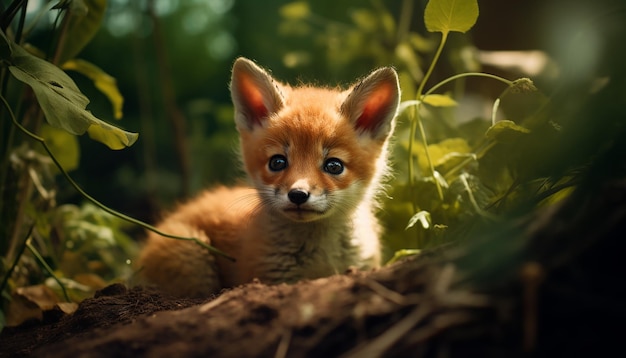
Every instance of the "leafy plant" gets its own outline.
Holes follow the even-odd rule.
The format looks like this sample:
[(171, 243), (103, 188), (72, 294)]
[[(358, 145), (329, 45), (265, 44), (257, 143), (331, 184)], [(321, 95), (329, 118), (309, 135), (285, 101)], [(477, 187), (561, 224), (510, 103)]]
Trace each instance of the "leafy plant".
[[(408, 200), (413, 214), (404, 230), (412, 230), (414, 239), (404, 239), (401, 243), (402, 247), (423, 248), (445, 244), (450, 236), (445, 234), (451, 227), (455, 230), (466, 228), (476, 221), (499, 221), (497, 214), (506, 208), (505, 201), (513, 197), (522, 183), (526, 191), (548, 192), (552, 185), (547, 178), (532, 178), (524, 175), (514, 153), (536, 138), (555, 131), (555, 127), (546, 126), (545, 118), (533, 117), (534, 111), (538, 111), (547, 100), (537, 90), (530, 79), (522, 78), (512, 81), (491, 74), (478, 72), (466, 72), (454, 75), (424, 90), (441, 55), (451, 32), (467, 32), (474, 26), (479, 14), (477, 1), (429, 0), (424, 12), (424, 21), (427, 31), (441, 33), (441, 38), (432, 61), (414, 95), (415, 100), (402, 102), (401, 111), (407, 112), (409, 119), (408, 140), (401, 140), (399, 150), (407, 156), (406, 180), (400, 179), (393, 187), (392, 196)], [(433, 134), (429, 137), (424, 122), (435, 123), (445, 117), (449, 108), (457, 106), (458, 99), (449, 94), (435, 93), (455, 81), (461, 81), (469, 77), (477, 77), (501, 82), (504, 86), (502, 94), (494, 101), (490, 122), (478, 119), (459, 125), (459, 120), (446, 121), (449, 127), (439, 139)], [(529, 116), (523, 119), (510, 112), (504, 114), (515, 116), (508, 119), (498, 120), (497, 115), (501, 103), (514, 103), (524, 96), (538, 99), (529, 106)], [(484, 129), (471, 132), (465, 131), (471, 124)], [(396, 215), (398, 203), (391, 203), (388, 207)]]
[[(280, 9), (285, 21), (280, 27), (291, 28), (293, 36), (309, 36), (314, 32), (302, 23), (320, 26), (326, 43), (332, 43), (333, 29), (340, 27), (345, 34), (340, 51), (347, 62), (366, 56), (375, 59), (375, 65), (396, 64), (401, 79), (402, 95), (400, 122), (396, 132), (397, 144), (393, 150), (395, 178), (391, 183), (383, 214), (387, 229), (388, 256), (401, 249), (404, 254), (417, 252), (421, 249), (448, 244), (454, 231), (465, 230), (480, 221), (498, 221), (501, 214), (521, 203), (547, 204), (546, 198), (555, 201), (566, 196), (570, 187), (577, 182), (574, 176), (552, 178), (541, 166), (536, 157), (528, 157), (534, 144), (558, 136), (559, 128), (542, 110), (549, 101), (527, 77), (512, 80), (474, 70), (480, 64), (468, 59), (459, 62), (453, 58), (465, 50), (457, 45), (444, 52), (452, 34), (469, 32), (478, 19), (479, 11), (477, 0), (430, 0), (422, 12), (427, 35), (411, 31), (411, 22), (421, 10), (413, 11), (413, 1), (403, 1), (397, 21), (380, 1), (371, 1), (373, 9), (359, 8), (351, 12), (353, 24), (336, 24), (313, 13), (307, 1), (295, 1)], [(469, 77), (502, 84), (502, 93), (494, 100), (490, 118), (461, 118), (455, 110), (464, 97), (466, 81)], [(459, 71), (430, 85), (438, 63), (448, 59), (448, 66)], [(284, 57), (285, 64), (295, 57), (305, 66), (307, 55), (288, 53)], [(365, 41), (374, 44), (367, 47), (382, 51), (363, 54)], [(328, 56), (333, 56), (333, 48), (327, 48)], [(421, 68), (431, 56), (430, 64)], [(359, 21), (366, 16), (372, 21)]]
[[(27, 21), (28, 0), (13, 0), (5, 9), (0, 7), (0, 126), (2, 130), (0, 137), (0, 290), (6, 301), (35, 290), (43, 290), (45, 286), (30, 286), (42, 282), (47, 275), (53, 280), (49, 283), (68, 301), (84, 297), (110, 280), (130, 275), (129, 265), (120, 265), (134, 255), (135, 245), (124, 232), (125, 223), (133, 223), (175, 239), (190, 240), (215, 252), (220, 252), (194, 238), (184, 238), (162, 233), (151, 226), (110, 209), (83, 191), (67, 172), (78, 167), (80, 150), (75, 136), (84, 134), (114, 150), (126, 148), (137, 140), (138, 135), (119, 128), (94, 116), (87, 108), (89, 101), (63, 69), (77, 72), (87, 77), (111, 102), (114, 119), (121, 119), (123, 99), (114, 79), (97, 66), (76, 57), (91, 40), (100, 26), (106, 6), (106, 0), (61, 0), (51, 7), (46, 3), (39, 12), (56, 12), (56, 19), (52, 24), (41, 23), (42, 15)], [(57, 205), (55, 176), (60, 175), (92, 205)], [(52, 35), (53, 43), (45, 52), (28, 43), (27, 29), (46, 28)], [(9, 314), (17, 310), (8, 310), (9, 315), (0, 314), (0, 330), (4, 325), (4, 319), (15, 324), (26, 317), (13, 317)], [(12, 300), (17, 305), (21, 300)]]
[[(111, 101), (117, 120), (122, 117), (122, 98), (113, 78), (97, 67), (75, 57), (97, 32), (105, 10), (106, 0), (60, 1), (51, 8), (46, 4), (38, 11), (58, 13), (54, 24), (43, 24), (41, 15), (27, 21), (28, 1), (14, 0), (0, 13), (0, 59), (1, 83), (0, 96), (2, 133), (0, 137), (0, 196), (2, 200), (0, 206), (0, 257), (2, 257), (0, 290), (5, 298), (10, 298), (15, 289), (38, 283), (48, 274), (58, 283), (57, 288), (69, 301), (70, 295), (65, 288), (71, 281), (69, 277), (62, 278), (59, 269), (68, 253), (78, 246), (72, 244), (80, 233), (81, 225), (69, 225), (77, 215), (94, 228), (91, 236), (95, 243), (104, 237), (114, 238), (117, 245), (125, 236), (120, 226), (102, 222), (107, 216), (104, 212), (94, 212), (89, 216), (83, 216), (87, 209), (74, 208), (74, 215), (69, 215), (68, 206), (57, 206), (55, 177), (60, 173), (79, 189), (67, 172), (78, 167), (80, 152), (75, 136), (85, 134), (113, 149), (122, 149), (136, 142), (137, 134), (125, 131), (94, 116), (87, 108), (89, 100), (59, 65), (86, 75)], [(44, 52), (28, 43), (29, 29), (36, 29), (48, 27), (54, 35), (54, 44)], [(132, 247), (126, 246), (123, 255), (132, 254)], [(20, 320), (9, 315), (8, 320)]]

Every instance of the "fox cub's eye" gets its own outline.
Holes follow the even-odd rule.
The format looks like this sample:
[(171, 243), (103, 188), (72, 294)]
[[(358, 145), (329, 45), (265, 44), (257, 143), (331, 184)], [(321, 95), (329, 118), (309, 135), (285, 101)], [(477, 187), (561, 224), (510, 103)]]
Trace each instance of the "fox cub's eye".
[(330, 158), (325, 161), (323, 168), (324, 171), (330, 174), (337, 175), (341, 174), (343, 172), (344, 168), (342, 161), (336, 158)]
[(281, 155), (273, 155), (270, 159), (268, 165), (270, 170), (275, 172), (283, 170), (287, 167), (288, 163), (287, 164), (287, 159), (285, 156)]

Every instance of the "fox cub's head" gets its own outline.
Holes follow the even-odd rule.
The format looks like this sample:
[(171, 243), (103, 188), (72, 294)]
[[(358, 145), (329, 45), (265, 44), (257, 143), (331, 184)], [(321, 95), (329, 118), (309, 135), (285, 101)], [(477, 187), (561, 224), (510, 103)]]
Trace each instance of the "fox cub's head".
[(328, 217), (336, 213), (347, 215), (354, 211), (363, 201), (371, 201), (375, 192), (379, 187), (379, 180), (386, 170), (386, 149), (388, 139), (393, 129), (400, 97), (397, 73), (391, 68), (382, 68), (375, 71), (345, 91), (334, 89), (306, 86), (293, 87), (277, 82), (265, 71), (248, 59), (240, 58), (235, 61), (232, 73), (231, 93), (235, 109), (235, 122), (241, 138), (241, 152), (244, 165), (263, 202), (277, 212), (295, 221), (311, 221)]

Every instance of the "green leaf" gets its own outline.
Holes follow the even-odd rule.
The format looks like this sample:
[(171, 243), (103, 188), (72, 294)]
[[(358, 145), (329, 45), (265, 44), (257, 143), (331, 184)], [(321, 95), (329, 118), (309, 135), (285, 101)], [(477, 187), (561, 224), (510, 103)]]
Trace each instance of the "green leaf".
[(65, 16), (69, 16), (61, 55), (59, 63), (63, 63), (73, 58), (88, 44), (98, 31), (105, 13), (107, 0), (72, 0)]
[(138, 137), (138, 133), (133, 133), (122, 130), (103, 121), (99, 121), (92, 124), (87, 130), (89, 135), (92, 139), (100, 142), (115, 150), (123, 149), (134, 144)]
[[(461, 138), (447, 138), (438, 143), (428, 145), (428, 149), (433, 165), (436, 167), (451, 165), (470, 155), (471, 149), (465, 139)], [(415, 155), (418, 157), (418, 166), (423, 173), (426, 173), (430, 171), (428, 162), (424, 148), (421, 144), (414, 146)]]
[(448, 95), (435, 94), (431, 94), (426, 96), (421, 100), (425, 103), (432, 106), (437, 107), (453, 107), (458, 105), (458, 103)]
[(429, 32), (441, 32), (446, 34), (452, 31), (460, 32), (464, 33), (473, 27), (476, 22), (479, 13), (477, 0), (430, 0), (426, 6), (424, 17), (426, 27)]
[(66, 70), (74, 70), (84, 75), (93, 81), (96, 88), (97, 88), (108, 98), (112, 105), (115, 119), (120, 119), (123, 115), (122, 109), (124, 100), (117, 86), (116, 79), (105, 72), (100, 68), (93, 64), (87, 61), (79, 59), (75, 59), (65, 62), (61, 67)]
[(77, 169), (79, 165), (80, 155), (80, 148), (77, 138), (66, 131), (47, 125), (43, 125), (39, 133), (39, 135), (43, 138), (50, 149), (63, 168), (68, 172)]
[(420, 211), (411, 217), (405, 229), (406, 230), (412, 227), (418, 222), (420, 222), (421, 226), (425, 229), (429, 229), (431, 224), (431, 216), (429, 212), (425, 211)]
[(503, 120), (498, 122), (492, 126), (488, 129), (485, 135), (486, 138), (489, 139), (504, 143), (510, 142), (523, 135), (530, 133), (530, 130), (526, 128), (516, 124), (515, 122), (508, 120)]
[[(81, 135), (89, 129), (91, 137), (102, 142), (112, 149), (119, 149), (133, 144), (137, 137), (137, 133), (129, 133), (108, 124), (97, 118), (85, 109), (89, 101), (80, 91), (72, 79), (62, 70), (50, 63), (30, 54), (20, 46), (13, 44), (13, 56), (9, 70), (14, 77), (32, 88), (48, 123), (56, 128), (60, 128), (74, 135)], [(107, 131), (111, 133), (102, 133)]]
[(15, 78), (29, 85), (33, 90), (49, 124), (56, 127), (61, 128), (75, 135), (82, 134), (86, 131), (90, 124), (90, 113), (84, 110), (90, 101), (82, 94), (72, 79), (59, 68), (44, 60), (30, 54), (19, 46), (14, 45), (12, 63), (9, 69)]
[(395, 252), (394, 255), (385, 265), (389, 265), (394, 263), (405, 257), (413, 256), (421, 254), (422, 251), (418, 249), (402, 249)]

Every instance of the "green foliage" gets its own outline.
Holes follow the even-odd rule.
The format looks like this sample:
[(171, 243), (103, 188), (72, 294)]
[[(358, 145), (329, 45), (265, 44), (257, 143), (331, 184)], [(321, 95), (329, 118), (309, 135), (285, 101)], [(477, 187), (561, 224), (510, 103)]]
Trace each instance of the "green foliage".
[[(57, 64), (68, 59), (66, 66), (86, 74), (112, 101), (117, 117), (121, 116), (122, 98), (113, 79), (97, 67), (73, 58), (93, 37), (99, 27), (107, 1), (61, 1), (55, 8), (63, 19), (59, 28), (50, 28), (58, 40), (49, 60), (31, 54), (25, 47), (42, 56), (46, 56), (28, 43), (22, 32), (25, 20), (26, 3), (16, 0), (7, 8), (14, 10), (0, 13), (4, 26), (0, 31), (0, 68), (2, 83), (0, 90), (0, 126), (11, 130), (0, 133), (0, 250), (0, 291), (3, 297), (0, 313), (9, 305), (8, 312), (14, 312), (9, 306), (22, 301), (7, 301), (14, 293), (15, 288), (40, 284), (47, 275), (53, 279), (51, 283), (67, 300), (84, 298), (107, 281), (129, 275), (128, 269), (122, 273), (120, 262), (125, 262), (134, 254), (135, 244), (124, 233), (120, 220), (112, 217), (111, 212), (127, 221), (133, 220), (115, 212), (99, 203), (82, 191), (67, 173), (79, 167), (80, 150), (76, 136), (88, 132), (89, 136), (113, 149), (127, 148), (137, 140), (137, 134), (125, 131), (98, 119), (86, 108), (89, 101), (76, 84)], [(61, 173), (81, 194), (97, 206), (56, 205), (57, 187), (55, 177)], [(84, 273), (92, 271), (97, 279), (85, 280)], [(85, 264), (78, 270), (70, 269), (78, 260)], [(9, 26), (18, 12), (22, 13), (14, 27)], [(21, 318), (11, 317), (12, 323), (20, 322)], [(6, 323), (2, 313), (0, 328)], [(83, 292), (77, 295), (75, 288)]]
[(8, 68), (12, 75), (18, 80), (27, 84), (33, 89), (46, 119), (50, 125), (65, 130), (71, 134), (80, 135), (88, 131), (92, 138), (99, 141), (113, 149), (121, 149), (131, 145), (137, 140), (137, 134), (124, 131), (108, 124), (92, 115), (86, 108), (89, 101), (80, 91), (72, 79), (59, 68), (47, 61), (38, 58), (30, 54), (20, 46), (14, 45), (11, 52), (11, 57), (2, 59), (10, 64)]

